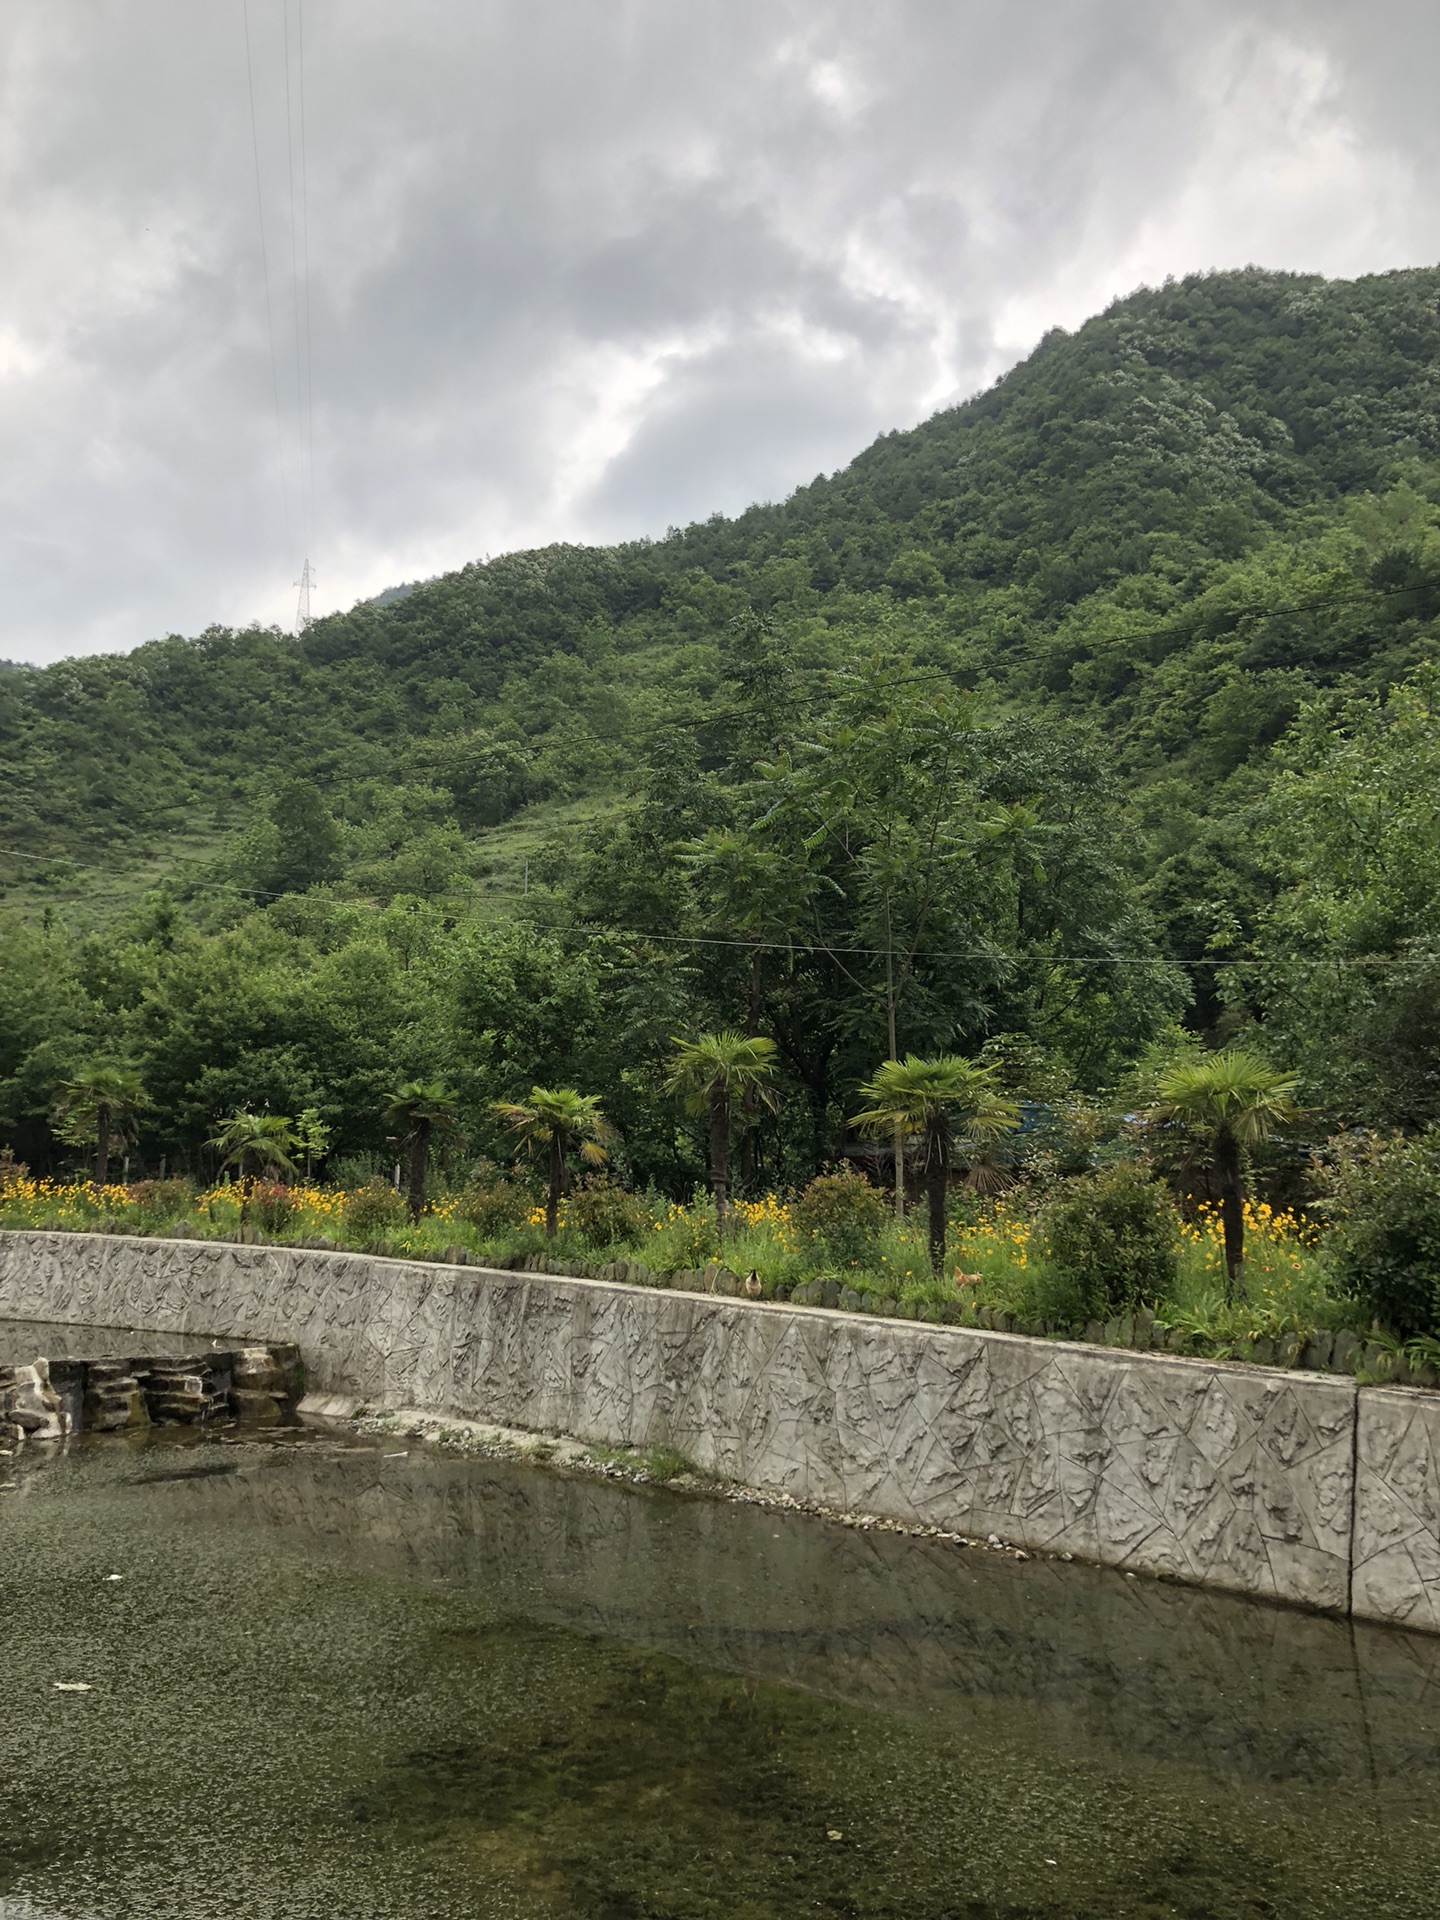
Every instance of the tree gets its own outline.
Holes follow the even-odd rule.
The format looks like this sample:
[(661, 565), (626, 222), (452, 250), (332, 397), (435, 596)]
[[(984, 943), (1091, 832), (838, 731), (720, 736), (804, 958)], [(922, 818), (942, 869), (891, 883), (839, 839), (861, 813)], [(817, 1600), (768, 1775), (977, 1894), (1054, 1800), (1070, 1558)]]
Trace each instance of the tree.
[(454, 1129), (457, 1124), (457, 1095), (444, 1081), (411, 1080), (393, 1089), (382, 1112), (387, 1124), (404, 1129), (405, 1143), (409, 1156), (407, 1200), (411, 1221), (417, 1224), (422, 1214), (430, 1147), (434, 1132)]
[(1354, 1132), (1330, 1142), (1318, 1161), (1322, 1192), (1316, 1209), (1326, 1221), (1327, 1262), (1344, 1291), (1401, 1338), (1432, 1337), (1440, 1330), (1440, 1126), (1432, 1126), (1416, 1137)]
[(771, 1083), (775, 1069), (776, 1043), (765, 1036), (745, 1036), (731, 1028), (684, 1041), (675, 1036), (676, 1053), (671, 1057), (667, 1088), (683, 1094), (691, 1111), (709, 1113), (711, 1183), (715, 1198), (717, 1231), (722, 1238), (727, 1228), (731, 1121), (737, 1095), (743, 1104), (746, 1096), (774, 1111), (779, 1099)]
[(1317, 1102), (1338, 1118), (1384, 1129), (1397, 1124), (1416, 1130), (1440, 1118), (1440, 790), (1440, 667), (1421, 666), (1381, 702), (1369, 695), (1308, 705), (1276, 754), (1280, 767), (1268, 794), (1248, 822), (1248, 838), (1276, 891), (1257, 917), (1254, 970), (1241, 965), (1230, 974), (1262, 1021), (1274, 1050), (1296, 1065)]
[[(685, 849), (682, 857), (692, 876), (706, 921), (722, 938), (750, 942), (746, 996), (746, 1034), (755, 1037), (761, 1021), (765, 964), (772, 948), (782, 952), (803, 908), (795, 867), (779, 850), (763, 844), (754, 834), (729, 828), (715, 828)], [(753, 1084), (741, 1091), (740, 1180), (742, 1191), (748, 1191), (755, 1171), (757, 1093)]]
[[(953, 930), (953, 905), (973, 884), (982, 806), (973, 787), (978, 720), (972, 700), (947, 688), (896, 689), (897, 662), (876, 657), (845, 688), (814, 738), (796, 751), (779, 780), (771, 812), (777, 823), (788, 813), (811, 865), (818, 865), (837, 901), (846, 903), (844, 946), (833, 948), (838, 966), (870, 1013), (883, 1016), (888, 1062), (898, 1062), (902, 1007), (924, 950)], [(901, 1129), (893, 1130), (895, 1214), (904, 1215), (904, 1160)], [(868, 976), (861, 959), (881, 961), (879, 978)], [(819, 892), (812, 878), (803, 898)]]
[[(725, 903), (753, 876), (766, 917), (752, 924), (784, 961), (787, 983), (767, 997), (766, 1022), (818, 1105), (826, 1093), (806, 1069), (838, 1049), (854, 1050), (856, 1070), (880, 1051), (893, 1063), (907, 1046), (932, 1046), (958, 1032), (979, 1036), (1027, 1017), (999, 1009), (1027, 991), (1038, 1015), (1040, 991), (1015, 984), (1049, 980), (1069, 929), (1060, 924), (1058, 887), (1046, 868), (1066, 872), (1074, 830), (1053, 819), (1043, 789), (1053, 770), (1009, 729), (983, 723), (976, 699), (913, 673), (904, 659), (880, 653), (839, 677), (829, 707), (784, 754), (757, 767), (736, 809), (748, 823), (711, 833), (690, 852), (691, 869), (708, 897)], [(904, 1213), (904, 1143), (892, 1134), (895, 1211)], [(1093, 910), (1077, 930), (1090, 948), (1103, 935)], [(1011, 957), (1029, 947), (1032, 963), (1021, 976)]]
[(259, 863), (261, 883), (267, 891), (279, 894), (302, 890), (337, 876), (342, 848), (342, 834), (318, 787), (310, 780), (294, 777), (284, 783), (269, 801), (268, 816), (259, 830), (254, 851)]
[(1178, 1123), (1201, 1130), (1212, 1155), (1220, 1194), (1226, 1270), (1225, 1302), (1231, 1303), (1242, 1283), (1244, 1227), (1244, 1152), (1262, 1143), (1274, 1128), (1300, 1117), (1293, 1099), (1297, 1081), (1243, 1049), (1231, 1046), (1203, 1058), (1182, 1060), (1161, 1071), (1155, 1083), (1156, 1098), (1146, 1116), (1161, 1125)]
[(139, 1113), (151, 1103), (137, 1073), (127, 1066), (95, 1062), (81, 1070), (61, 1088), (54, 1109), (60, 1135), (69, 1145), (95, 1144), (93, 1181), (98, 1189), (106, 1184), (111, 1149), (127, 1144), (127, 1130)]
[(983, 1067), (954, 1054), (924, 1060), (912, 1054), (903, 1060), (885, 1062), (859, 1091), (869, 1104), (854, 1118), (866, 1133), (903, 1137), (915, 1133), (922, 1135), (929, 1220), (929, 1243), (932, 1268), (937, 1277), (944, 1271), (947, 1233), (947, 1195), (953, 1147), (958, 1137), (977, 1146), (999, 1139), (1018, 1125), (1018, 1105), (998, 1087), (996, 1067)]
[(305, 1170), (307, 1179), (311, 1178), (315, 1160), (323, 1159), (329, 1148), (332, 1130), (323, 1120), (318, 1107), (310, 1106), (302, 1110), (295, 1121), (296, 1149), (305, 1155)]
[(567, 1153), (573, 1146), (588, 1166), (604, 1165), (616, 1134), (600, 1110), (598, 1097), (566, 1087), (551, 1089), (535, 1086), (526, 1102), (494, 1101), (493, 1110), (513, 1128), (527, 1147), (544, 1149), (548, 1157), (548, 1182), (545, 1225), (547, 1238), (553, 1238), (557, 1229), (559, 1200), (567, 1177)]
[(268, 1173), (274, 1179), (297, 1172), (293, 1154), (301, 1143), (288, 1116), (237, 1111), (222, 1122), (209, 1144), (222, 1154), (222, 1166), (235, 1166), (241, 1187), (241, 1226), (246, 1223), (254, 1181)]

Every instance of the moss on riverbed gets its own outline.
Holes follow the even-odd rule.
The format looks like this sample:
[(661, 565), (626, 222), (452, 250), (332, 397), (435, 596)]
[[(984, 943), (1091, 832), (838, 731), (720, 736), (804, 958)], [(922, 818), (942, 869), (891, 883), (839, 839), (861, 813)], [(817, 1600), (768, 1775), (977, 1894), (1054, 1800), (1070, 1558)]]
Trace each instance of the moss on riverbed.
[(509, 1464), (313, 1436), (289, 1441), (103, 1442), (24, 1461), (0, 1506), (0, 1864), (10, 1895), (62, 1920), (272, 1920), (792, 1920), (805, 1913), (870, 1920), (1347, 1920), (1428, 1915), (1440, 1854), (1429, 1816), (1440, 1779), (1435, 1707), (1440, 1646), (1080, 1569), (823, 1526), (805, 1517)]

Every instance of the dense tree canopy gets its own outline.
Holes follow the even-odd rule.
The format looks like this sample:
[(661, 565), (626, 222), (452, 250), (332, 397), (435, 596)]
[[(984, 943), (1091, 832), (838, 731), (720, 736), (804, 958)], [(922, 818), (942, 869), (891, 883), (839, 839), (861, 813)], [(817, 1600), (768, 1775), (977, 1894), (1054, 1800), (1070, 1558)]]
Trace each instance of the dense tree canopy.
[(807, 1175), (839, 1150), (856, 1089), (888, 1057), (958, 1053), (1030, 1062), (1037, 1085), (1100, 1089), (1182, 1019), (1211, 1042), (1235, 1036), (1302, 1072), (1302, 1098), (1337, 1119), (1414, 1126), (1440, 1117), (1440, 1031), (1436, 1027), (1435, 643), (1440, 627), (1440, 270), (1341, 282), (1249, 269), (1136, 292), (1071, 335), (1057, 331), (991, 391), (877, 444), (784, 502), (624, 546), (512, 554), (317, 622), (302, 636), (222, 629), (0, 678), (0, 1137), (39, 1166), (66, 1156), (51, 1124), (57, 1092), (94, 1058), (133, 1061), (151, 1101), (138, 1122), (142, 1153), (196, 1165), (225, 1114), (318, 1111), (340, 1156), (383, 1156), (385, 1098), (404, 1081), (452, 1086), (468, 1152), (508, 1150), (493, 1106), (544, 1085), (593, 1092), (617, 1129), (629, 1172), (679, 1190), (706, 1176), (706, 1141), (663, 1094), (670, 1035), (730, 1029), (775, 1040), (783, 1102), (745, 1138), (747, 1179)]

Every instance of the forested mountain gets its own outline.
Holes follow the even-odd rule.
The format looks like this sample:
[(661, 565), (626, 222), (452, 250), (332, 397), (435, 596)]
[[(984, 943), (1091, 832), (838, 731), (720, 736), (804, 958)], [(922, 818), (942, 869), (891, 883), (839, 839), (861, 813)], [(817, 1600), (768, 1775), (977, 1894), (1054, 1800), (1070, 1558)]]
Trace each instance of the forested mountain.
[[(302, 637), (225, 629), (0, 677), (0, 938), (0, 1099), (18, 1143), (43, 1158), (49, 1086), (68, 1060), (97, 1048), (144, 1060), (158, 1095), (150, 1145), (188, 1152), (223, 1103), (320, 1104), (355, 1149), (375, 1144), (374, 1088), (401, 1069), (467, 1075), (472, 1105), (542, 1072), (588, 1080), (617, 1108), (641, 1171), (680, 1181), (688, 1161), (653, 1093), (667, 1032), (724, 1017), (775, 1033), (794, 1083), (776, 1161), (825, 1155), (857, 1075), (882, 1053), (898, 1006), (901, 1044), (1004, 1048), (1037, 1085), (1108, 1082), (1178, 1017), (1211, 1036), (1257, 1020), (1340, 1116), (1417, 1120), (1440, 1110), (1427, 968), (1440, 863), (1428, 801), (1406, 772), (1435, 753), (1429, 672), (1440, 613), (1440, 270), (1405, 271), (1348, 283), (1248, 269), (1135, 293), (1071, 335), (1058, 331), (991, 390), (871, 449), (783, 502), (619, 547), (515, 553), (317, 621)], [(85, 903), (87, 879), (142, 861), (167, 884), (104, 920)], [(1405, 834), (1339, 833), (1360, 798)], [(1323, 1049), (1304, 1015), (1321, 976), (1330, 981)]]

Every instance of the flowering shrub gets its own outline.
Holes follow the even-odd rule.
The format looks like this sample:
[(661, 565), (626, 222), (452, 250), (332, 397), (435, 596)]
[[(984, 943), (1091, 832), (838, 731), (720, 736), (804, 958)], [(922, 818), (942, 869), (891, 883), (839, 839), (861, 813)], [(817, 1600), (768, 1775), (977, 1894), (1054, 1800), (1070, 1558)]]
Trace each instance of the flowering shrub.
[(283, 1233), (290, 1224), (296, 1211), (296, 1202), (290, 1190), (280, 1184), (272, 1182), (255, 1182), (250, 1193), (250, 1208), (252, 1216), (267, 1234), (276, 1235)]
[(532, 1209), (529, 1196), (515, 1183), (502, 1177), (493, 1177), (487, 1180), (471, 1180), (454, 1201), (454, 1215), (472, 1226), (484, 1239), (499, 1236), (528, 1220)]
[(655, 1221), (645, 1249), (646, 1262), (662, 1271), (701, 1267), (718, 1256), (719, 1246), (713, 1204), (708, 1197), (697, 1197), (690, 1206), (673, 1203)]
[(966, 1285), (1022, 1281), (1030, 1268), (1030, 1248), (1034, 1230), (1031, 1215), (1006, 1196), (985, 1204), (977, 1218), (951, 1222), (951, 1244), (955, 1257), (957, 1278), (964, 1273)]
[[(1244, 1262), (1247, 1283), (1265, 1293), (1275, 1294), (1314, 1273), (1316, 1233), (1293, 1214), (1273, 1208), (1264, 1201), (1246, 1200), (1242, 1209), (1245, 1229)], [(1221, 1284), (1224, 1276), (1224, 1241), (1220, 1207), (1208, 1203), (1180, 1225), (1181, 1260)]]
[(1193, 1220), (1182, 1221), (1178, 1275), (1162, 1316), (1187, 1330), (1227, 1342), (1348, 1324), (1356, 1319), (1354, 1305), (1336, 1285), (1313, 1229), (1296, 1217), (1258, 1200), (1244, 1203), (1245, 1239), (1241, 1290), (1232, 1307), (1224, 1304), (1224, 1243), (1219, 1207), (1206, 1205)]
[[(734, 1220), (744, 1229), (758, 1231), (774, 1240), (775, 1244), (787, 1251), (795, 1251), (797, 1244), (792, 1207), (772, 1191), (760, 1199), (752, 1201), (741, 1199), (731, 1200), (730, 1210)], [(713, 1214), (708, 1197), (702, 1205)]]
[[(951, 1226), (952, 1270), (940, 1281), (931, 1276), (923, 1213), (895, 1222), (880, 1194), (879, 1228), (855, 1263), (840, 1262), (797, 1222), (806, 1220), (805, 1193), (792, 1200), (775, 1193), (733, 1204), (731, 1226), (722, 1251), (708, 1194), (655, 1211), (608, 1182), (579, 1187), (561, 1204), (559, 1252), (584, 1260), (604, 1251), (621, 1210), (645, 1207), (640, 1252), (657, 1274), (700, 1267), (719, 1257), (742, 1276), (754, 1269), (766, 1294), (785, 1292), (820, 1273), (836, 1274), (863, 1297), (937, 1310), (964, 1304), (1006, 1311), (1025, 1319), (1070, 1320), (1057, 1306), (1055, 1282), (1022, 1191), (979, 1202), (957, 1195)], [(1279, 1332), (1348, 1324), (1358, 1309), (1334, 1281), (1311, 1232), (1293, 1218), (1253, 1201), (1246, 1208), (1246, 1294), (1229, 1309), (1223, 1303), (1223, 1245), (1218, 1215), (1206, 1210), (1180, 1226), (1178, 1270), (1156, 1307), (1160, 1318), (1207, 1338), (1229, 1343)], [(380, 1177), (349, 1190), (299, 1182), (284, 1189), (266, 1233), (299, 1240), (323, 1237), (363, 1248), (383, 1238), (397, 1254), (433, 1260), (458, 1243), (481, 1255), (539, 1251), (544, 1208), (533, 1208), (523, 1190), (500, 1178), (474, 1182), (466, 1192), (433, 1198), (418, 1224), (408, 1220), (403, 1199)], [(97, 1192), (86, 1180), (42, 1181), (13, 1166), (0, 1174), (0, 1226), (138, 1232), (165, 1231), (151, 1183), (111, 1184)], [(226, 1180), (188, 1198), (187, 1219), (200, 1235), (233, 1236), (241, 1225), (241, 1187)], [(474, 1204), (480, 1191), (492, 1197), (494, 1213)]]
[(27, 1171), (16, 1170), (0, 1189), (0, 1220), (7, 1226), (53, 1227), (64, 1230), (91, 1227), (100, 1216), (122, 1216), (131, 1205), (131, 1188), (113, 1183), (97, 1189), (88, 1180), (58, 1181), (32, 1178)]
[(400, 1225), (406, 1218), (405, 1201), (382, 1176), (377, 1175), (360, 1188), (347, 1195), (344, 1204), (344, 1226), (350, 1236), (362, 1240), (372, 1238)]
[(165, 1179), (146, 1180), (135, 1183), (129, 1190), (135, 1204), (140, 1210), (161, 1219), (171, 1219), (186, 1211), (192, 1202), (193, 1191), (189, 1182), (181, 1178), (172, 1177)]
[(890, 1221), (890, 1206), (886, 1196), (860, 1174), (849, 1170), (819, 1176), (800, 1193), (787, 1213), (800, 1247), (812, 1246), (829, 1262), (842, 1266), (861, 1265)]

